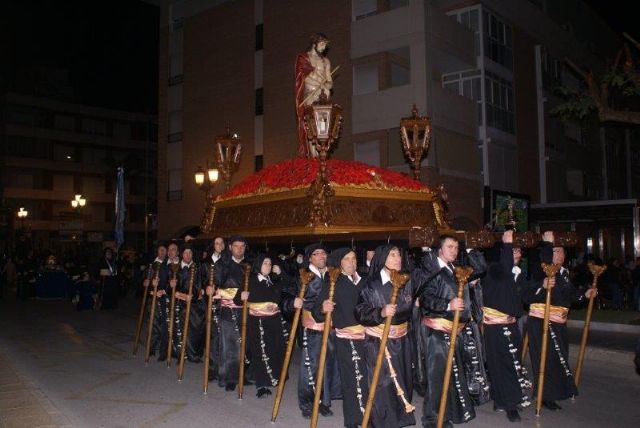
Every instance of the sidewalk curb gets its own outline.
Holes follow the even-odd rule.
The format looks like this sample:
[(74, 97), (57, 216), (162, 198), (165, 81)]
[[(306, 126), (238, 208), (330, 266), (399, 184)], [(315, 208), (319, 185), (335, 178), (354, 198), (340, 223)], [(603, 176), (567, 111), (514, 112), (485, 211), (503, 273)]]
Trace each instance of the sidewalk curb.
[[(640, 334), (640, 325), (633, 325), (613, 323), (595, 322), (590, 322), (590, 331), (599, 331), (615, 333), (621, 333)], [(568, 320), (566, 325), (570, 328), (577, 328), (582, 329), (584, 326), (584, 321), (580, 320)]]

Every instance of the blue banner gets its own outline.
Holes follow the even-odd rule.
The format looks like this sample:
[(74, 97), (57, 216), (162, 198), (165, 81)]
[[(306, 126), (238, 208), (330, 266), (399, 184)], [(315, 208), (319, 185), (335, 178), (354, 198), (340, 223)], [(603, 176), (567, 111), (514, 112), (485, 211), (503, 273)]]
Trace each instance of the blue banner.
[(115, 214), (116, 216), (114, 237), (116, 242), (116, 249), (118, 250), (124, 241), (124, 225), (126, 210), (124, 198), (124, 170), (122, 167), (118, 167), (117, 172), (115, 203)]

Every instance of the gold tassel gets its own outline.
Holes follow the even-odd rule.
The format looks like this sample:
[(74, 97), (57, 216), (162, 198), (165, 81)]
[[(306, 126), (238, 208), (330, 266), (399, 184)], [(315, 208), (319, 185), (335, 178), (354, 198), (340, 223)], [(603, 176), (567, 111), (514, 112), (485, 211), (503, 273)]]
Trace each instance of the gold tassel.
[(408, 402), (405, 396), (405, 394), (398, 381), (397, 380), (397, 374), (393, 368), (391, 360), (391, 356), (387, 348), (385, 348), (385, 355), (389, 367), (390, 375), (393, 381), (398, 395), (403, 402), (405, 407), (405, 413), (410, 413), (415, 410), (415, 406)]

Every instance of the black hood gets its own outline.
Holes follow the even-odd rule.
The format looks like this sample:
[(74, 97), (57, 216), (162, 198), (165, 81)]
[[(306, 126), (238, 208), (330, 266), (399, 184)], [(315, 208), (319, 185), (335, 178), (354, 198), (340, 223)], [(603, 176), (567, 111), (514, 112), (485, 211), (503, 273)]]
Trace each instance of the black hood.
[(328, 257), (327, 264), (329, 266), (339, 268), (341, 267), (341, 260), (347, 255), (352, 252), (355, 254), (355, 251), (347, 247), (343, 247), (332, 251)]

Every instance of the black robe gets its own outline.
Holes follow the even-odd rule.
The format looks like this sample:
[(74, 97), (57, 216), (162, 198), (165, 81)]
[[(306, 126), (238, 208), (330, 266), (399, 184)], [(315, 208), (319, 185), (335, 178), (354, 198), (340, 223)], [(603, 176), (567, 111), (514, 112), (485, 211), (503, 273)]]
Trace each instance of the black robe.
[[(487, 373), (485, 368), (486, 364), (486, 356), (484, 350), (484, 339), (480, 331), (483, 318), (484, 300), (483, 284), (487, 266), (483, 253), (479, 251), (471, 251), (466, 254), (465, 264), (473, 268), (473, 273), (470, 279), (469, 290), (470, 317), (460, 337), (463, 343), (463, 362), (468, 389), (474, 405), (480, 405), (490, 401), (490, 387)], [(476, 280), (475, 285), (470, 282)]]
[[(242, 309), (237, 307), (228, 307), (221, 300), (219, 304), (220, 312), (219, 322), (220, 326), (220, 341), (219, 345), (220, 359), (218, 366), (219, 386), (227, 385), (237, 384), (239, 373), (240, 334)], [(216, 263), (215, 275), (217, 288), (226, 293), (236, 306), (240, 306), (240, 295), (244, 282), (244, 260), (238, 264), (229, 254)], [(244, 363), (248, 365), (249, 359), (248, 352)]]
[[(118, 274), (118, 270), (114, 259), (108, 261), (103, 257), (96, 267), (96, 278), (98, 278), (99, 288), (100, 309), (115, 309), (118, 305), (118, 297), (120, 285), (120, 280)], [(100, 275), (104, 271), (109, 271), (110, 275)]]
[[(203, 355), (203, 358), (209, 358), (209, 373), (212, 378), (219, 379), (220, 350), (221, 346), (220, 344), (221, 330), (219, 319), (220, 315), (220, 300), (214, 300), (212, 304), (212, 312), (210, 342), (210, 349), (209, 356)], [(210, 269), (214, 268), (214, 285), (216, 285), (215, 280), (215, 269), (221, 259), (214, 262), (212, 258), (208, 257), (200, 266), (200, 273), (204, 291), (209, 284), (209, 277)], [(202, 348), (204, 353), (204, 341), (206, 337), (206, 315), (207, 299), (210, 297), (205, 294), (203, 298), (204, 302), (203, 314), (202, 343)]]
[[(341, 392), (343, 399), (344, 425), (357, 425), (361, 423), (368, 394), (367, 371), (364, 356), (364, 340), (357, 340), (335, 337), (335, 348), (340, 378)], [(332, 324), (334, 328), (340, 329), (360, 324), (355, 315), (355, 309), (362, 287), (362, 280), (356, 285), (342, 272), (336, 281), (333, 300), (335, 304), (332, 316)], [(322, 303), (329, 298), (329, 284), (325, 282), (316, 301), (313, 313), (315, 319), (319, 322), (325, 322), (325, 315), (322, 311)]]
[[(402, 427), (416, 424), (414, 413), (405, 411), (405, 405), (398, 394), (398, 390), (391, 376), (389, 364), (389, 359), (396, 374), (396, 379), (408, 403), (412, 401), (413, 387), (412, 362), (412, 349), (409, 334), (395, 339), (388, 338), (387, 347), (389, 358), (384, 357), (371, 414), (371, 425), (375, 427)], [(378, 257), (382, 264), (378, 267), (373, 265), (359, 298), (359, 302), (356, 307), (356, 318), (360, 324), (372, 327), (384, 324), (385, 320), (381, 314), (383, 307), (390, 302), (392, 287), (390, 282), (382, 283), (380, 272), (386, 258), (390, 251), (392, 246), (388, 246), (381, 249), (382, 253)], [(400, 325), (410, 321), (413, 308), (413, 299), (415, 288), (414, 279), (410, 279), (399, 292), (397, 300), (397, 308), (391, 324)], [(380, 342), (379, 338), (367, 334), (364, 345), (365, 351), (365, 362), (369, 387), (374, 370)]]
[[(442, 331), (421, 324), (421, 337), (424, 350), (424, 363), (426, 370), (426, 382), (422, 421), (424, 426), (435, 426), (437, 419), (450, 340), (450, 335)], [(424, 255), (423, 270), (428, 272), (428, 280), (419, 297), (420, 305), (423, 317), (432, 318), (443, 318), (452, 322), (455, 312), (447, 310), (450, 301), (457, 296), (457, 283), (454, 273), (447, 267), (440, 268), (436, 254), (431, 251)], [(467, 422), (475, 417), (475, 412), (467, 378), (468, 374), (465, 365), (467, 355), (465, 349), (465, 341), (461, 334), (467, 334), (464, 329), (456, 340), (456, 346), (445, 414), (445, 420), (455, 423)], [(469, 284), (465, 284), (463, 299), (466, 307), (460, 314), (460, 323), (464, 324), (470, 321), (472, 317), (472, 308)], [(480, 275), (479, 266), (474, 266), (474, 277)]]
[[(578, 394), (574, 378), (571, 372), (568, 361), (569, 343), (566, 323), (557, 323), (550, 321), (549, 328), (544, 386), (543, 400), (550, 401), (567, 399)], [(552, 264), (553, 250), (552, 244), (543, 241), (540, 250), (540, 262), (536, 261), (532, 262), (532, 273), (537, 281), (533, 281), (525, 291), (523, 297), (527, 304), (545, 303), (546, 297), (546, 291), (542, 286), (544, 275), (539, 262)], [(568, 276), (568, 272), (565, 268), (566, 275), (560, 272), (556, 274), (554, 287), (551, 292), (551, 305), (570, 308), (572, 304), (583, 301), (584, 297), (571, 283)], [(527, 323), (527, 329), (529, 336), (529, 348), (536, 389), (538, 377), (542, 344), (543, 324), (543, 319), (529, 316)]]
[[(285, 323), (280, 312), (273, 315), (263, 316), (252, 315), (250, 310), (247, 321), (247, 347), (250, 357), (250, 362), (255, 380), (256, 388), (269, 387), (276, 387), (283, 363), (288, 333)], [(248, 303), (261, 303), (272, 302), (279, 306), (282, 296), (282, 278), (275, 274), (268, 281), (259, 279), (257, 273), (253, 273), (250, 278)]]
[(158, 284), (157, 291), (165, 291), (167, 294), (157, 297), (152, 329), (151, 348), (150, 355), (155, 355), (157, 351), (160, 360), (166, 359), (167, 355), (169, 313), (171, 289), (169, 285), (170, 273), (167, 266), (167, 260), (160, 263), (155, 261), (151, 263), (148, 275), (149, 283), (147, 300), (149, 303), (149, 311), (153, 296), (153, 279), (156, 274), (156, 269), (158, 269)]
[[(520, 359), (521, 354), (522, 338), (517, 323), (511, 324), (484, 324), (484, 335), (487, 364), (491, 381), (491, 395), (496, 407), (506, 410), (516, 410), (518, 404), (525, 407), (530, 404), (529, 390), (532, 384), (527, 377), (526, 369)], [(514, 264), (512, 244), (503, 244), (499, 261), (490, 265), (486, 276), (483, 280), (484, 301), (485, 307), (491, 308), (513, 317), (517, 320), (523, 313), (521, 290), (527, 287), (527, 282), (524, 273), (520, 273), (515, 281), (512, 271)]]
[[(191, 296), (192, 296), (186, 351), (186, 355), (188, 359), (193, 360), (197, 359), (197, 354), (194, 353), (194, 342), (193, 338), (198, 336), (202, 327), (201, 316), (198, 311), (197, 304), (197, 300), (200, 295), (201, 281), (198, 272), (198, 265), (192, 267), (195, 270)], [(176, 298), (172, 344), (174, 355), (179, 358), (182, 348), (183, 342), (184, 328), (186, 317), (186, 310), (187, 302)], [(190, 268), (184, 266), (178, 271), (177, 276), (176, 292), (187, 294), (189, 288)]]
[[(316, 388), (315, 382), (322, 339), (322, 331), (305, 328), (302, 324), (304, 314), (301, 315), (299, 332), (301, 336), (300, 340), (302, 355), (298, 380), (298, 402), (300, 410), (304, 412), (311, 412)], [(339, 371), (335, 354), (335, 335), (331, 334), (328, 341), (321, 404), (330, 407), (332, 399), (337, 399), (341, 398)], [(313, 315), (314, 306), (324, 283), (328, 281), (328, 276), (326, 272), (323, 279), (316, 275), (307, 285), (304, 298), (303, 311), (308, 311)], [(285, 315), (291, 318), (295, 310), (293, 303), (298, 294), (300, 288), (299, 277), (296, 282), (284, 288), (284, 294), (281, 306)]]

